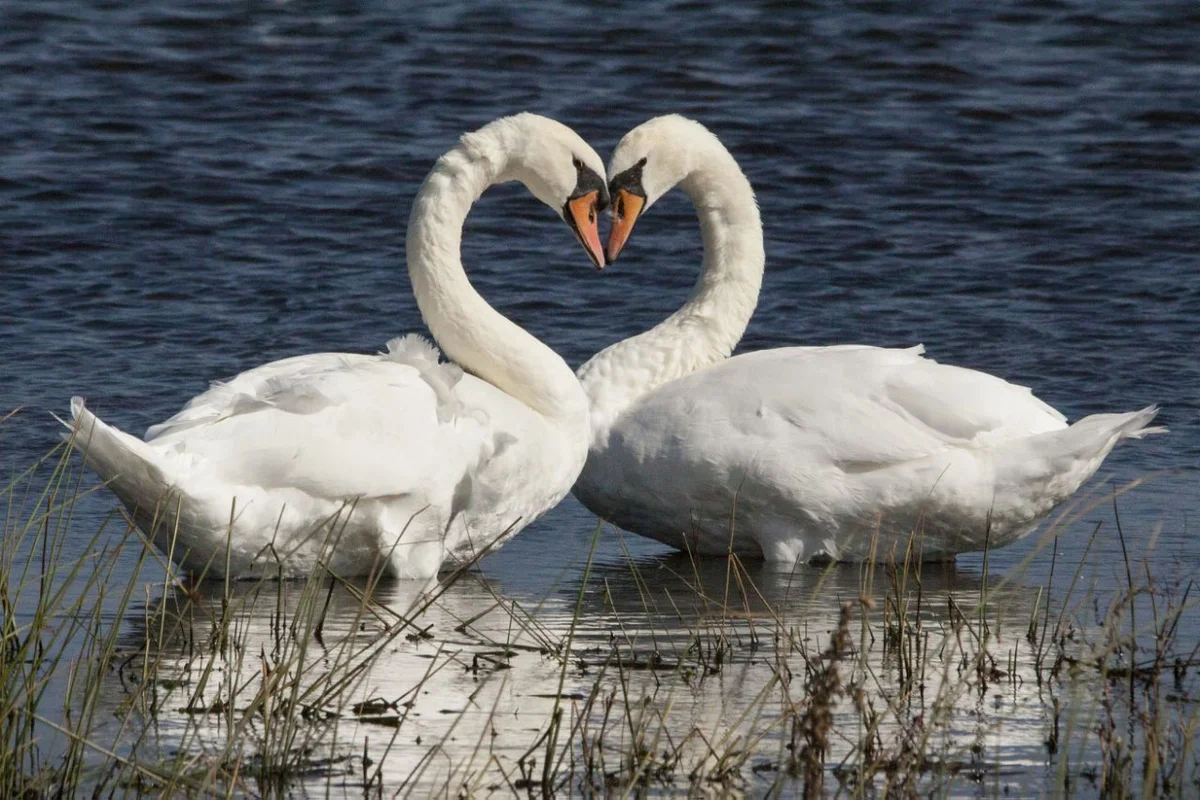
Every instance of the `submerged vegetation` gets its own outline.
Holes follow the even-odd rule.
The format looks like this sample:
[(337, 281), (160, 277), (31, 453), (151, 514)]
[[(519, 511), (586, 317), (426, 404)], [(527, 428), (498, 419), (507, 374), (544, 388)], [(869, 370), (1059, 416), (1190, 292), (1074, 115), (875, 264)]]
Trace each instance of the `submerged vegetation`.
[[(1120, 489), (1081, 500), (1046, 527), (1026, 563), (1001, 579), (941, 565), (921, 564), (908, 551), (885, 554), (877, 564), (808, 566), (787, 574), (729, 557), (594, 558), (599, 537), (619, 534), (598, 527), (578, 569), (538, 599), (515, 599), (473, 564), (458, 569), (430, 588), (376, 578), (348, 581), (324, 572), (302, 581), (196, 582), (184, 578), (117, 512), (85, 538), (72, 517), (84, 490), (77, 460), (65, 445), (27, 469), (5, 476), (0, 579), (3, 637), (0, 659), (0, 792), (6, 797), (87, 794), (437, 796), (727, 794), (867, 797), (1053, 795), (1194, 796), (1200, 789), (1197, 591), (1189, 579), (1164, 585), (1145, 564), (1155, 536), (1131, 538), (1116, 512)], [(1059, 553), (1060, 533), (1095, 507), (1112, 505), (1116, 523), (1090, 534), (1120, 537), (1125, 555), (1119, 587), (1092, 580), (1091, 541), (1074, 563)], [(1021, 581), (1033, 558), (1050, 567), (1040, 586)]]

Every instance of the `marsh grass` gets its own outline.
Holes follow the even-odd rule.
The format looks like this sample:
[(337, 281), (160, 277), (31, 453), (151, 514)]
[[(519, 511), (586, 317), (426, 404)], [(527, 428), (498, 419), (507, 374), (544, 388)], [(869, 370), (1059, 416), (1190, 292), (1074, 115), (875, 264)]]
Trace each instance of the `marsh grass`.
[[(638, 796), (666, 794), (881, 797), (1031, 794), (1189, 797), (1199, 792), (1196, 590), (1187, 578), (1164, 584), (1147, 566), (1155, 537), (1124, 530), (1116, 502), (1127, 486), (1082, 498), (1048, 526), (1026, 561), (1000, 579), (919, 562), (919, 531), (906, 548), (877, 564), (808, 566), (783, 574), (735, 557), (596, 560), (598, 538), (621, 534), (597, 527), (579, 567), (537, 601), (514, 599), (470, 563), (424, 588), (373, 577), (350, 581), (319, 570), (303, 581), (199, 582), (179, 576), (126, 518), (115, 513), (86, 538), (73, 523), (74, 508), (85, 494), (77, 462), (63, 446), (6, 481), (0, 598), (3, 616), (0, 652), (0, 793), (4, 796), (164, 794), (175, 796)], [(1106, 534), (1126, 543), (1121, 586), (1090, 578), (1092, 542)], [(1078, 562), (1065, 561), (1058, 540), (1095, 509), (1114, 506), (1113, 525), (1096, 525)], [(1034, 558), (1050, 565), (1046, 582), (1027, 586), (1021, 576)]]

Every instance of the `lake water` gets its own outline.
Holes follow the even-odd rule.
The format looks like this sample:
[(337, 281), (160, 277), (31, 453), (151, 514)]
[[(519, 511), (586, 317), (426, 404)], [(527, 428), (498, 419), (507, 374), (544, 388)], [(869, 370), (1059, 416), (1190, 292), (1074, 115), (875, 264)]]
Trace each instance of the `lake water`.
[[(233, 7), (223, 3), (15, 4), (0, 9), (0, 410), (22, 409), (0, 428), (0, 463), (7, 477), (51, 448), (71, 394), (83, 394), (103, 418), (135, 433), (171, 414), (210, 381), (283, 356), (320, 351), (374, 352), (395, 334), (423, 330), (403, 266), (404, 226), (412, 197), (430, 163), (462, 133), (515, 110), (537, 111), (570, 124), (605, 157), (625, 131), (657, 113), (682, 112), (707, 124), (729, 147), (755, 186), (763, 214), (768, 262), (760, 305), (740, 349), (851, 342), (903, 347), (922, 342), (934, 359), (984, 370), (1027, 385), (1070, 417), (1158, 404), (1171, 434), (1121, 446), (1108, 459), (1092, 494), (1148, 476), (1116, 505), (1130, 558), (1150, 581), (1187, 584), (1200, 560), (1194, 519), (1200, 500), (1200, 11), (1187, 2), (1052, 3), (806, 4), (643, 0), (636, 4), (341, 3), (322, 10), (281, 1)], [(598, 276), (565, 227), (521, 188), (497, 187), (480, 201), (466, 225), (463, 262), (488, 301), (578, 365), (604, 346), (652, 325), (682, 303), (699, 267), (700, 244), (693, 212), (677, 192), (656, 205), (617, 264)], [(473, 610), (493, 594), (570, 617), (596, 520), (570, 498), (481, 565), (487, 598), (456, 586), (445, 598)], [(1101, 500), (1059, 533), (1058, 556), (1074, 568), (1091, 541), (1086, 576), (1101, 597), (1127, 580), (1112, 502)], [(663, 547), (607, 529), (598, 542), (596, 563), (613, 584), (630, 569), (679, 571)], [(988, 580), (1043, 586), (1050, 562), (1035, 537), (989, 556)], [(73, 521), (79, 554), (116, 501), (101, 492), (82, 499)], [(993, 758), (1024, 781), (1044, 779), (1037, 738)], [(970, 554), (941, 579), (941, 592), (980, 593), (984, 557)], [(612, 601), (587, 635), (604, 638), (620, 601)], [(1200, 636), (1193, 609), (1179, 626), (1193, 644)], [(767, 592), (772, 608), (793, 595)], [(736, 707), (729, 688), (711, 695)]]

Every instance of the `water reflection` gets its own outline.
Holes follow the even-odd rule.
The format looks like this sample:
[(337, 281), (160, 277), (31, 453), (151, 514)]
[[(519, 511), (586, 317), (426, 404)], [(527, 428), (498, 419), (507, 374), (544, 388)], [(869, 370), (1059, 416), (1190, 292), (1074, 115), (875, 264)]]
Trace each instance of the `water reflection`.
[[(1045, 707), (1023, 636), (1041, 601), (1036, 588), (1011, 586), (990, 594), (983, 574), (949, 565), (927, 565), (909, 570), (838, 565), (781, 573), (761, 564), (670, 555), (594, 565), (585, 587), (580, 573), (544, 596), (505, 591), (504, 582), (470, 571), (429, 592), (406, 582), (207, 584), (169, 592), (143, 608), (120, 645), (130, 653), (153, 653), (151, 670), (134, 657), (108, 688), (114, 707), (138, 693), (137, 674), (149, 674), (154, 688), (145, 718), (162, 753), (202, 753), (214, 774), (228, 774), (239, 758), (242, 777), (264, 775), (263, 763), (292, 763), (285, 782), (336, 793), (371, 790), (460, 791), (531, 789), (548, 779), (559, 788), (634, 779), (677, 790), (703, 780), (739, 790), (794, 784), (799, 723), (810, 712), (815, 674), (837, 672), (840, 687), (829, 700), (839, 735), (828, 742), (827, 765), (854, 754), (865, 708), (874, 708), (878, 749), (885, 753), (915, 725), (928, 736), (928, 759), (1004, 782), (1009, 767), (1045, 764)], [(828, 653), (841, 623), (846, 646), (835, 659)]]
[[(597, 571), (581, 624), (581, 639), (610, 664), (617, 652), (650, 665), (657, 659), (656, 678), (641, 687), (649, 694), (662, 694), (661, 668), (675, 665), (694, 691), (688, 701), (691, 725), (713, 731), (759, 704), (759, 728), (772, 731), (765, 739), (785, 739), (790, 701), (763, 704), (761, 691), (775, 679), (803, 697), (805, 674), (828, 647), (845, 608), (852, 647), (841, 657), (849, 680), (858, 674), (883, 706), (904, 694), (909, 681), (918, 685), (907, 701), (917, 705), (891, 719), (892, 723), (933, 711), (934, 704), (945, 703), (944, 734), (973, 737), (969, 743), (995, 765), (1044, 764), (1042, 704), (1032, 659), (1023, 652), (1023, 638), (1042, 599), (1036, 587), (1009, 584), (1000, 590), (990, 589), (984, 575), (949, 564), (914, 565), (911, 569), (838, 564), (783, 573), (763, 563), (673, 556), (633, 561)], [(836, 704), (839, 723), (854, 726), (857, 716), (849, 697)], [(982, 662), (982, 675), (975, 663), (985, 639), (989, 655)], [(946, 758), (962, 760), (966, 757), (948, 742)], [(906, 661), (920, 673), (906, 676)], [(833, 748), (842, 757), (849, 748)]]

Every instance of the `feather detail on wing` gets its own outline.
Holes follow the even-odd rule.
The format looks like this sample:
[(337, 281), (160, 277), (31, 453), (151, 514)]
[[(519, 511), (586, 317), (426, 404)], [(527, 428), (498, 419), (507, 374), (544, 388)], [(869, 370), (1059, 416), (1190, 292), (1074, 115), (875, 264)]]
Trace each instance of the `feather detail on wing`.
[(690, 448), (718, 453), (731, 447), (748, 448), (758, 454), (754, 458), (790, 462), (794, 453), (823, 454), (825, 463), (848, 471), (859, 472), (926, 457), (955, 447), (972, 449), (1065, 427), (1063, 417), (1024, 388), (983, 373), (941, 365), (922, 356), (923, 348), (895, 349), (851, 346), (819, 348), (784, 348), (742, 355), (674, 382), (631, 411), (651, 428), (658, 428), (666, 418)]
[(287, 359), (247, 371), (226, 382), (215, 383), (172, 418), (148, 430), (148, 440), (185, 470), (198, 469), (231, 484), (297, 488), (320, 497), (376, 497), (441, 485), (455, 485), (498, 447), (487, 412), (464, 404), (456, 391), (464, 375), (457, 366), (438, 362), (438, 350), (420, 337), (410, 336), (389, 343), (388, 353), (375, 356), (327, 353)]
[[(241, 373), (226, 381), (212, 381), (209, 389), (193, 398), (178, 412), (166, 420), (147, 429), (144, 439), (149, 442), (167, 435), (176, 435), (199, 425), (212, 424), (225, 417), (247, 412), (256, 407), (273, 402), (288, 403), (282, 396), (302, 384), (305, 377), (327, 371), (348, 368), (355, 364), (376, 357), (354, 354), (322, 353), (294, 357), (266, 364)], [(327, 403), (329, 398), (320, 399), (310, 396), (308, 404), (300, 396), (295, 396), (293, 406), (294, 413), (302, 413), (301, 409)]]
[(440, 362), (440, 352), (436, 346), (417, 333), (391, 339), (387, 344), (388, 352), (382, 356), (389, 360), (410, 365), (417, 369), (423, 379), (437, 395), (439, 402), (437, 411), (439, 421), (445, 423), (464, 410), (453, 391), (464, 374), (462, 368), (455, 364)]

